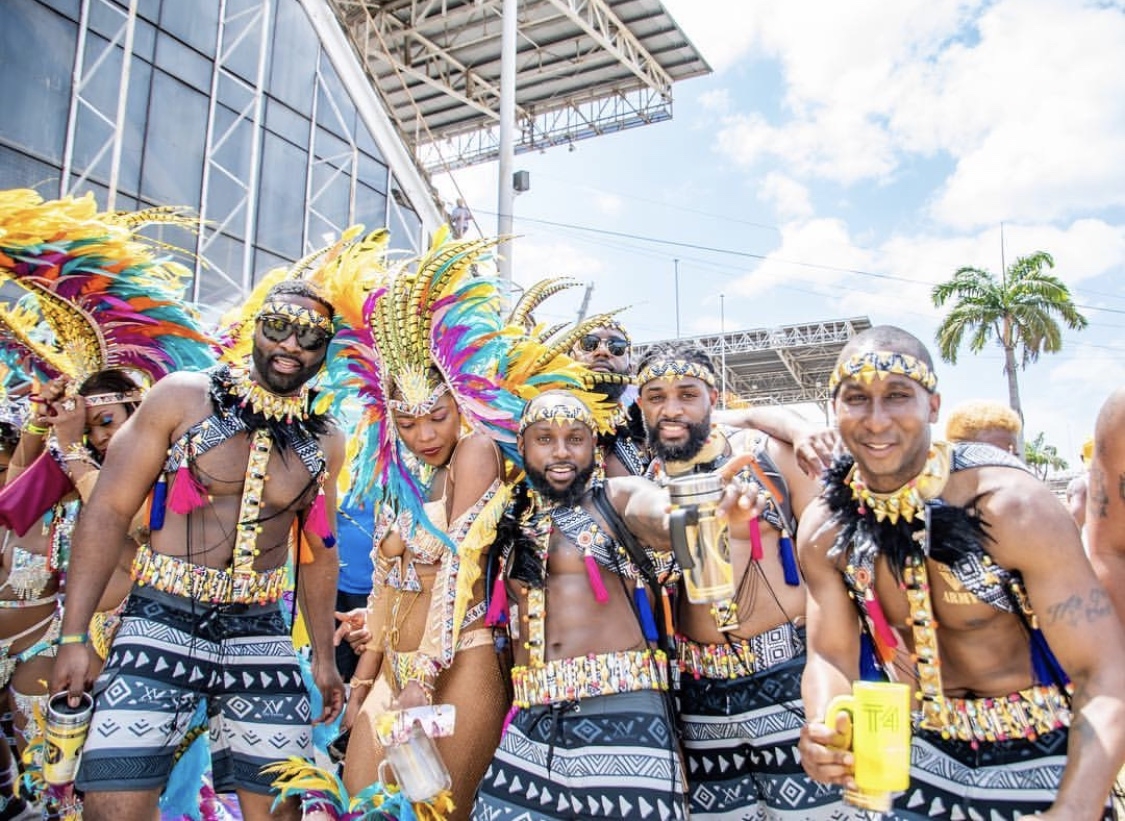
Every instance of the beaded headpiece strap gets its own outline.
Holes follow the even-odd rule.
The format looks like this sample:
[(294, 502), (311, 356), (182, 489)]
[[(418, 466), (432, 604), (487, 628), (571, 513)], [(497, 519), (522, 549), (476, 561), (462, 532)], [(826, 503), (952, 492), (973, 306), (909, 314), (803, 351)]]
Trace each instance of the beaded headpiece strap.
[(888, 351), (869, 351), (855, 354), (837, 366), (829, 379), (829, 391), (834, 394), (842, 381), (851, 377), (869, 386), (876, 377), (883, 379), (892, 374), (902, 375), (916, 382), (929, 392), (933, 392), (937, 385), (937, 377), (929, 367), (920, 359), (904, 353)]
[(415, 417), (424, 416), (432, 412), (439, 399), (450, 391), (448, 384), (432, 376), (430, 369), (407, 368), (392, 378), (396, 388), (402, 399), (389, 399), (387, 403), (389, 408), (396, 413)]
[(641, 370), (637, 377), (637, 385), (643, 387), (646, 383), (656, 380), (662, 380), (671, 382), (684, 377), (692, 377), (700, 379), (712, 388), (716, 387), (715, 375), (703, 365), (683, 359), (659, 359), (648, 364)]
[(292, 320), (297, 324), (317, 328), (331, 335), (333, 331), (333, 322), (331, 318), (303, 306), (287, 302), (268, 302), (263, 304), (256, 318), (272, 316), (279, 316)]
[(144, 393), (141, 389), (125, 392), (116, 392), (95, 394), (83, 397), (86, 407), (94, 407), (125, 403), (140, 402), (143, 397)]
[(551, 405), (547, 404), (530, 407), (521, 419), (519, 433), (523, 434), (528, 427), (539, 422), (548, 422), (552, 424), (561, 426), (574, 422), (579, 422), (589, 428), (592, 433), (597, 434), (597, 423), (592, 413), (582, 405), (560, 403)]

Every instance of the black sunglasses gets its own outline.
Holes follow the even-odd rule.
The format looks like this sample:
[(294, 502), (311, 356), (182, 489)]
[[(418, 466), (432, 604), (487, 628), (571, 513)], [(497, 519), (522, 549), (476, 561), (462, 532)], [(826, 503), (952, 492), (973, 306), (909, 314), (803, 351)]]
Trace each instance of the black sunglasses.
[(579, 346), (582, 351), (589, 353), (596, 351), (599, 346), (604, 344), (608, 352), (613, 356), (622, 356), (628, 351), (629, 345), (625, 339), (619, 338), (613, 338), (603, 339), (595, 335), (591, 334), (582, 337), (579, 342)]
[(331, 338), (331, 334), (320, 328), (295, 322), (287, 318), (277, 315), (259, 316), (263, 334), (270, 341), (279, 343), (288, 339), (292, 334), (296, 333), (297, 343), (303, 350), (314, 351), (323, 348)]

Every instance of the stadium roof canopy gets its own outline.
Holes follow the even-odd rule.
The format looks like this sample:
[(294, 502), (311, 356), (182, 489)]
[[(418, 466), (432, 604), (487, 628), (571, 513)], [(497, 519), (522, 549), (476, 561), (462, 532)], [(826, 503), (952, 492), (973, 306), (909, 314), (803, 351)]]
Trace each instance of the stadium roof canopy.
[[(836, 360), (844, 345), (856, 334), (871, 327), (868, 317), (852, 318), (685, 338), (678, 342), (695, 342), (707, 350), (718, 368), (725, 361), (725, 389), (748, 404), (766, 404), (827, 403), (829, 399), (828, 382)], [(633, 364), (652, 346), (677, 339), (633, 345)]]
[[(519, 0), (516, 93), (516, 153), (544, 149), (671, 118), (673, 82), (710, 73), (711, 69), (658, 0)], [(498, 157), (502, 0), (330, 0), (397, 127), (423, 167), (430, 171), (451, 170)]]

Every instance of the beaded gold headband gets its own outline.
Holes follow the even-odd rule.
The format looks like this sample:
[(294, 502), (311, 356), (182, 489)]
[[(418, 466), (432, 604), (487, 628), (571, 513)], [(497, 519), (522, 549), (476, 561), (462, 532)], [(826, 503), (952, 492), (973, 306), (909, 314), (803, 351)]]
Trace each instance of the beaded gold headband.
[(856, 354), (838, 365), (831, 375), (829, 382), (829, 391), (834, 395), (841, 382), (849, 378), (854, 378), (869, 386), (876, 377), (884, 379), (889, 375), (896, 374), (904, 376), (916, 382), (929, 392), (933, 392), (937, 385), (937, 377), (925, 363), (914, 357), (904, 353), (887, 351), (870, 351)]
[(290, 319), (299, 324), (314, 327), (322, 330), (331, 335), (334, 329), (332, 319), (303, 306), (287, 302), (269, 302), (262, 305), (257, 318), (269, 316), (282, 316)]
[(591, 325), (590, 330), (600, 328), (604, 328), (618, 332), (625, 340), (627, 344), (632, 345), (631, 337), (623, 326), (609, 314), (607, 314), (596, 318), (597, 321)]
[(636, 382), (638, 386), (642, 386), (651, 381), (658, 380), (673, 381), (680, 378), (691, 377), (700, 379), (712, 388), (716, 387), (715, 375), (705, 367), (697, 363), (681, 359), (661, 359), (650, 363), (638, 373)]
[(574, 422), (580, 422), (590, 429), (592, 433), (597, 434), (597, 423), (592, 413), (585, 406), (573, 404), (556, 404), (552, 405), (541, 405), (528, 410), (521, 419), (519, 430), (521, 436), (531, 425), (544, 421), (561, 426)]
[(143, 397), (143, 391), (139, 389), (127, 392), (119, 392), (95, 394), (83, 397), (86, 407), (94, 407), (124, 403), (140, 402)]
[(393, 377), (394, 386), (401, 399), (389, 399), (387, 403), (391, 410), (400, 414), (416, 417), (429, 414), (442, 396), (449, 392), (449, 387), (446, 382), (434, 378), (431, 369), (408, 366)]

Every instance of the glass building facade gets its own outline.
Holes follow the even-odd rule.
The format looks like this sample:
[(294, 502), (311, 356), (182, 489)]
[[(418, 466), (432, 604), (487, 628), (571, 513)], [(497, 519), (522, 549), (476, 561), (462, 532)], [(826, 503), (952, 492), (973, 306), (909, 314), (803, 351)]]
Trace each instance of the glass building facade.
[(30, 187), (46, 198), (93, 191), (101, 207), (123, 210), (165, 205), (185, 206), (200, 217), (198, 234), (166, 228), (159, 238), (197, 253), (194, 299), (220, 310), (241, 299), (261, 274), (322, 246), (350, 224), (390, 228), (395, 248), (418, 250), (440, 219), (429, 184), (394, 131), (326, 0), (14, 0), (0, 3), (0, 111), (0, 188)]

